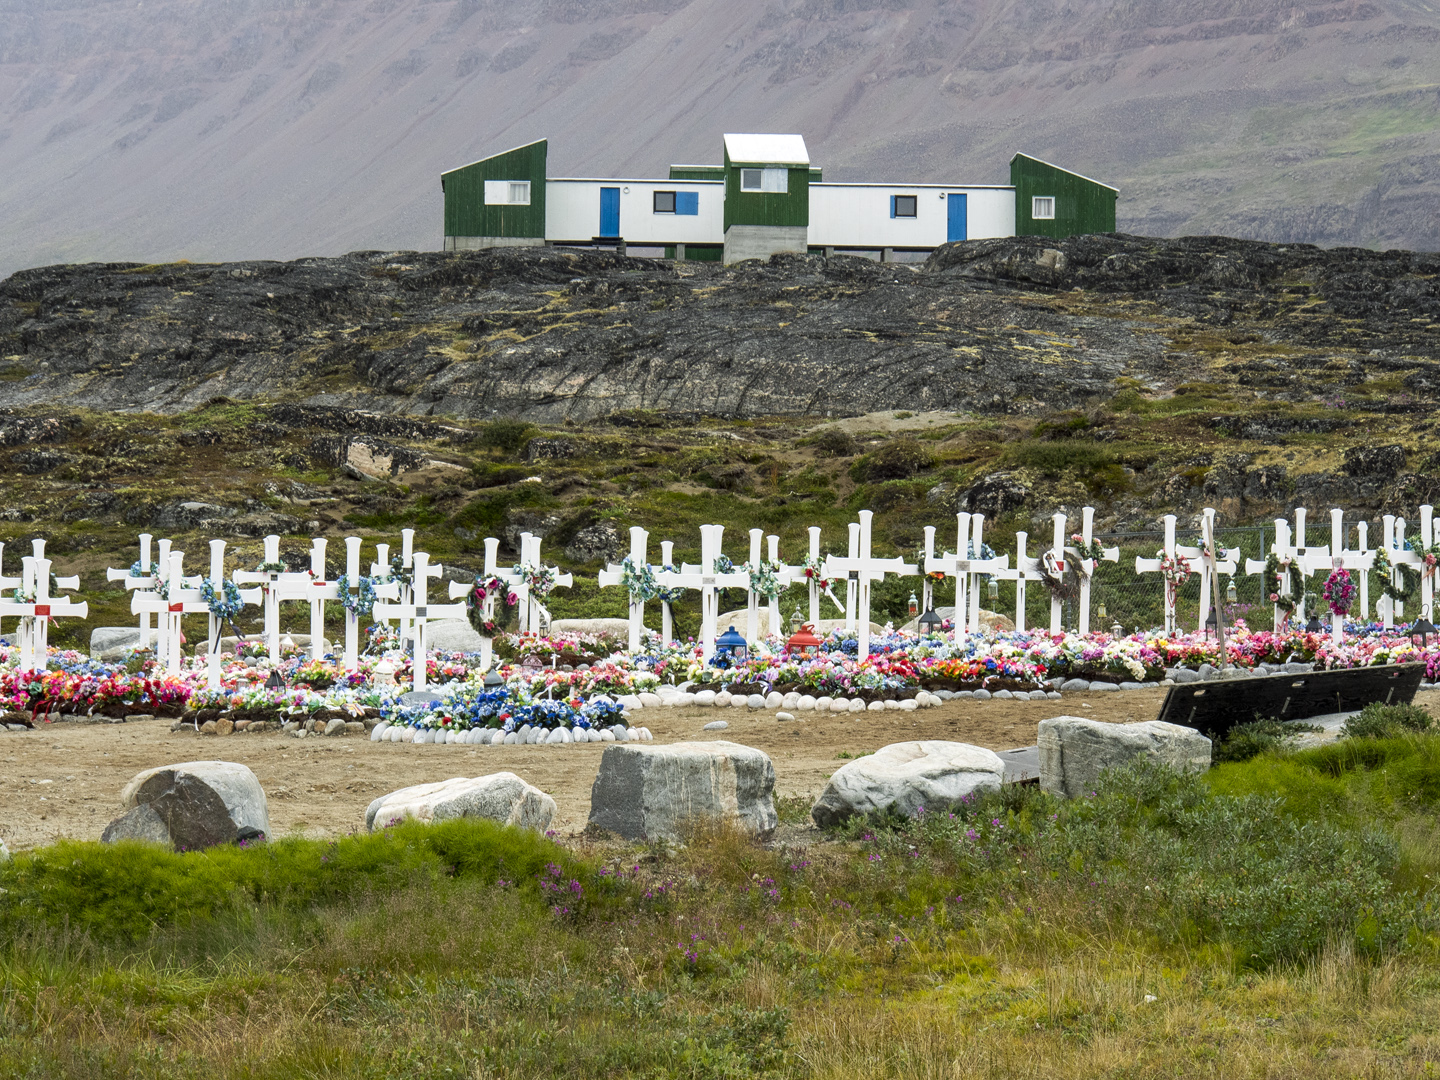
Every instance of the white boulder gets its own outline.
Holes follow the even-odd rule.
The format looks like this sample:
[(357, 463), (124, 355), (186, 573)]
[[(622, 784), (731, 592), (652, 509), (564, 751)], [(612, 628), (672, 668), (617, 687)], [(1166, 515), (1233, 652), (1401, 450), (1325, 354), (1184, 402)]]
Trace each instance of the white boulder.
[(147, 839), (167, 843), (180, 850), (196, 850), (219, 844), (268, 837), (270, 830), (267, 798), (255, 774), (244, 764), (219, 761), (196, 761), (152, 768), (135, 775), (121, 792), (122, 816), (111, 822), (101, 836), (106, 843), (123, 839)]
[(509, 771), (473, 778), (454, 778), (439, 782), (403, 788), (375, 799), (365, 812), (366, 828), (372, 831), (400, 818), (411, 818), (424, 822), (434, 822), (463, 817), (475, 817), (543, 831), (549, 827), (557, 806), (550, 796)]
[(957, 742), (927, 740), (891, 744), (871, 755), (851, 761), (837, 769), (811, 811), (813, 820), (823, 828), (835, 825), (854, 815), (882, 811), (891, 806), (906, 816), (913, 816), (921, 806), (927, 811), (947, 810), (960, 804), (967, 795), (999, 790), (1004, 776), (1004, 761), (989, 749)]

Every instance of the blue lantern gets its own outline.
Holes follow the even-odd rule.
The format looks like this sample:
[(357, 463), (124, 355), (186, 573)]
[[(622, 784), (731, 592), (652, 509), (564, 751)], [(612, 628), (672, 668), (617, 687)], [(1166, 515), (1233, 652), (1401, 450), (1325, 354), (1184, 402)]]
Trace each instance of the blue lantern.
[[(727, 666), (744, 661), (748, 655), (748, 646), (745, 637), (739, 634), (732, 625), (716, 639), (715, 656), (716, 666)], [(721, 665), (720, 658), (725, 657), (725, 664)]]

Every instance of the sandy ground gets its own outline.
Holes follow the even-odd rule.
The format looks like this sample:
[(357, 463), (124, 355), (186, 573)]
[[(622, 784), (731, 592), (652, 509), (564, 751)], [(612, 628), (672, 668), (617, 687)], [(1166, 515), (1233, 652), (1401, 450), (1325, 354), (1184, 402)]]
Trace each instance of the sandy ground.
[[(32, 731), (0, 734), (0, 836), (13, 851), (62, 838), (95, 839), (119, 812), (119, 793), (128, 780), (142, 769), (191, 760), (222, 759), (246, 764), (255, 771), (267, 793), (275, 834), (340, 835), (363, 826), (363, 811), (374, 797), (407, 785), (508, 770), (549, 792), (557, 802), (556, 830), (563, 834), (583, 829), (602, 745), (483, 747), (373, 743), (359, 736), (296, 739), (275, 733), (223, 736), (170, 731), (171, 720), (118, 724), (49, 724)], [(813, 719), (777, 723), (773, 712), (706, 708), (656, 708), (640, 714), (659, 744), (721, 737), (765, 750), (775, 762), (778, 795), (817, 795), (843, 759), (901, 740), (938, 739), (967, 742), (999, 750), (1034, 745), (1039, 720), (1067, 713), (1120, 722), (1154, 719), (1165, 693), (1159, 689), (1100, 695), (1067, 694), (1064, 701), (956, 701), (914, 713), (809, 714)], [(720, 718), (731, 725), (724, 733), (702, 733), (703, 724)]]

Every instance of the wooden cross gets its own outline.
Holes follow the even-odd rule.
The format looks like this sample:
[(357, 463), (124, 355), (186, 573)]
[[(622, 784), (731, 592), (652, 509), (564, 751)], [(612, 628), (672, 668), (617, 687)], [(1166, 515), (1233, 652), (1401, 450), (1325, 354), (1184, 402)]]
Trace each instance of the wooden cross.
[(1017, 632), (1024, 632), (1026, 628), (1026, 616), (1027, 582), (1043, 581), (1040, 559), (1029, 556), (1027, 552), (1028, 532), (1016, 531), (1016, 565), (1013, 570), (1007, 569), (991, 572), (994, 577), (1001, 580), (1014, 580), (1016, 587), (1016, 609), (1015, 624)]
[[(846, 609), (835, 596), (832, 585), (824, 576), (823, 571), (817, 572), (817, 577), (807, 578), (803, 566), (792, 579), (798, 582), (807, 582), (809, 618), (808, 623), (818, 628), (821, 615), (821, 595), (828, 597), (843, 616)], [(820, 544), (821, 538), (821, 528), (812, 526), (808, 530), (810, 560), (819, 563), (821, 558)], [(826, 581), (824, 588), (820, 587), (822, 579)]]
[(825, 563), (826, 577), (845, 575), (853, 582), (858, 624), (858, 659), (868, 658), (870, 631), (870, 606), (872, 581), (883, 579), (884, 574), (913, 575), (918, 574), (918, 566), (904, 562), (903, 558), (880, 559), (872, 555), (872, 529), (873, 511), (863, 510), (859, 512), (858, 555), (842, 558), (827, 556)]
[[(280, 660), (279, 602), (281, 598), (278, 586), (282, 582), (296, 586), (309, 580), (309, 575), (270, 570), (258, 571), (237, 571), (232, 574), (232, 580), (238, 585), (259, 585), (263, 591), (263, 631), (271, 664), (278, 665)], [(279, 547), (280, 537), (272, 533), (263, 539), (263, 563), (273, 566), (280, 563)]]
[[(220, 669), (219, 642), (224, 626), (222, 620), (202, 600), (202, 606), (208, 613), (208, 633), (209, 649), (207, 657), (207, 685), (212, 689), (217, 689), (221, 686)], [(210, 541), (211, 561), (209, 580), (211, 588), (218, 599), (223, 599), (225, 594), (224, 554), (227, 542), (218, 539)], [(237, 594), (244, 604), (260, 604), (264, 597), (259, 588), (246, 591), (237, 589)]]
[[(1340, 508), (1331, 508), (1331, 543), (1328, 549), (1311, 549), (1301, 560), (1304, 573), (1308, 575), (1317, 571), (1343, 569), (1352, 572), (1352, 577), (1364, 578), (1373, 565), (1375, 558), (1375, 552), (1346, 551), (1344, 547), (1343, 512)], [(1331, 642), (1337, 646), (1343, 643), (1344, 617), (1331, 613)]]
[(723, 574), (716, 570), (716, 560), (722, 557), (724, 525), (701, 525), (701, 561), (699, 565), (683, 564), (679, 571), (662, 571), (657, 574), (657, 583), (664, 588), (680, 587), (698, 589), (701, 594), (702, 607), (701, 640), (702, 657), (707, 663), (714, 655), (718, 616), (719, 590), (727, 588), (749, 588), (749, 575), (737, 569)]
[[(77, 603), (66, 597), (51, 598), (49, 591), (52, 562), (41, 555), (23, 557), (20, 588), (31, 600), (0, 599), (0, 616), (20, 617), (18, 634), (20, 650), (19, 671), (44, 671), (48, 664), (47, 624), (50, 619), (62, 616), (84, 618), (88, 616), (88, 604), (83, 601)], [(78, 577), (56, 578), (59, 587), (69, 589), (78, 588)], [(36, 540), (37, 550), (43, 553), (43, 540)]]
[(412, 627), (413, 651), (413, 691), (424, 692), (426, 683), (428, 652), (425, 630), (429, 620), (466, 618), (467, 612), (464, 604), (427, 604), (427, 588), (429, 576), (429, 555), (424, 552), (415, 552), (412, 556), (414, 575), (413, 599), (409, 601), (393, 602), (383, 601), (376, 604), (374, 613), (381, 618), (396, 618)]
[[(325, 538), (313, 538), (311, 553), (311, 569), (309, 573), (278, 573), (272, 587), (276, 601), (299, 601), (308, 603), (311, 609), (310, 626), (311, 659), (318, 662), (324, 658), (324, 606), (326, 601), (339, 600), (339, 588), (337, 582), (325, 578), (325, 553), (327, 542)], [(278, 660), (278, 643), (276, 652), (271, 660)]]
[[(1273, 592), (1279, 597), (1290, 598), (1291, 588), (1290, 577), (1286, 569), (1297, 556), (1291, 544), (1290, 526), (1284, 518), (1276, 518), (1275, 523), (1275, 538), (1270, 547), (1270, 551), (1280, 563), (1281, 575), (1277, 580), (1264, 579), (1262, 583), (1263, 595), (1268, 595)], [(1264, 574), (1268, 559), (1262, 560), (1246, 559), (1245, 570), (1247, 575)], [(1278, 601), (1273, 604), (1273, 629), (1277, 634), (1286, 620)], [(1301, 596), (1296, 602), (1304, 602)]]
[[(643, 641), (645, 597), (633, 593), (627, 593), (628, 626), (627, 649), (632, 654), (640, 653)], [(641, 572), (648, 565), (648, 531), (638, 526), (631, 526), (630, 531), (630, 552), (628, 557), (635, 572)], [(598, 574), (599, 587), (611, 587), (623, 584), (624, 570), (623, 564), (611, 563)]]
[[(978, 552), (983, 550), (983, 515), (957, 514), (957, 552), (948, 552), (936, 557), (933, 550), (935, 529), (927, 527), (925, 532), (926, 546), (923, 566), (925, 574), (925, 609), (930, 610), (932, 598), (930, 573), (940, 573), (956, 578), (955, 639), (963, 642), (968, 632), (979, 632), (979, 583), (982, 576), (1006, 570), (1009, 564), (1008, 555), (986, 559), (978, 557)], [(973, 577), (974, 583), (973, 591), (968, 584)], [(965, 555), (957, 553), (963, 547)]]
[[(1202, 540), (1202, 545), (1197, 547), (1176, 546), (1175, 552), (1189, 560), (1192, 566), (1199, 564), (1200, 592), (1197, 633), (1204, 635), (1211, 608), (1212, 594), (1218, 586), (1212, 586), (1212, 577), (1222, 573), (1235, 575), (1241, 553), (1239, 549), (1222, 550), (1217, 548), (1213, 550), (1213, 557), (1207, 558), (1204, 554), (1206, 543)], [(1213, 537), (1215, 522), (1215, 509), (1207, 507), (1202, 512), (1202, 539), (1207, 533)], [(1217, 626), (1219, 626), (1219, 617), (1217, 613)]]
[[(1118, 564), (1119, 546), (1101, 550), (1100, 559), (1083, 558), (1077, 546), (1068, 546), (1065, 550), (1074, 560), (1079, 572), (1080, 591), (1078, 621), (1078, 631), (1082, 636), (1090, 634), (1090, 605), (1092, 580), (1101, 560)], [(1093, 539), (1094, 508), (1087, 506), (1082, 508), (1082, 529), (1079, 535), (1085, 547), (1089, 548)]]
[[(521, 633), (532, 632), (538, 633), (551, 622), (550, 613), (531, 586), (529, 575), (544, 565), (540, 553), (542, 537), (528, 533), (521, 533), (521, 561), (514, 569), (519, 578), (517, 591), (520, 597), (519, 625)], [(573, 575), (561, 572), (558, 566), (550, 568), (556, 573), (555, 586), (570, 588), (573, 584)]]
[[(1175, 559), (1177, 551), (1175, 540), (1176, 532), (1176, 516), (1172, 514), (1164, 517), (1164, 537), (1163, 546), (1157, 558), (1136, 557), (1135, 565), (1137, 574), (1162, 572), (1162, 564), (1165, 558)], [(1171, 583), (1167, 580), (1164, 584), (1164, 631), (1167, 636), (1174, 634), (1176, 630), (1175, 603), (1178, 596), (1178, 585), (1172, 588)], [(1052, 604), (1052, 633), (1053, 629), (1054, 608)]]
[(199, 576), (188, 580), (183, 575), (183, 552), (171, 549), (168, 554), (168, 567), (160, 579), (167, 584), (168, 596), (162, 597), (158, 591), (132, 593), (131, 610), (136, 614), (148, 610), (158, 615), (157, 660), (163, 661), (167, 674), (176, 675), (181, 671), (183, 638), (181, 622), (183, 615), (189, 613), (209, 613), (209, 608), (199, 593)]
[[(149, 591), (155, 588), (159, 580), (153, 571), (151, 560), (151, 550), (152, 534), (142, 533), (138, 536), (140, 552), (139, 564), (142, 573), (138, 576), (131, 576), (131, 568), (107, 568), (106, 581), (123, 581), (126, 589), (130, 591), (139, 590)], [(147, 648), (150, 643), (150, 620), (151, 612), (147, 610), (139, 614), (139, 649)], [(169, 539), (160, 541), (160, 553), (159, 566), (165, 565), (170, 545)]]
[[(513, 591), (512, 582), (506, 578), (498, 568), (497, 561), (500, 540), (488, 536), (484, 542), (485, 555), (482, 573), (479, 580), (483, 582), (498, 578), (508, 590)], [(476, 628), (481, 640), (480, 658), (480, 671), (488, 671), (493, 661), (493, 638), (482, 628)], [(482, 623), (493, 619), (497, 603), (504, 602), (493, 592), (488, 592), (481, 611)], [(475, 586), (475, 582), (467, 584), (461, 582), (451, 581), (448, 586), (449, 597), (453, 600), (466, 597)], [(468, 606), (463, 605), (465, 609), (468, 619)]]
[[(359, 613), (353, 604), (360, 594), (360, 557), (363, 540), (359, 537), (352, 536), (345, 539), (347, 551), (346, 565), (347, 591), (352, 604), (345, 606), (345, 628), (344, 667), (347, 672), (358, 672), (359, 638)], [(382, 583), (371, 581), (377, 599), (397, 600), (399, 596), (399, 583), (391, 581)], [(343, 605), (347, 597), (339, 592), (337, 581), (337, 594)]]

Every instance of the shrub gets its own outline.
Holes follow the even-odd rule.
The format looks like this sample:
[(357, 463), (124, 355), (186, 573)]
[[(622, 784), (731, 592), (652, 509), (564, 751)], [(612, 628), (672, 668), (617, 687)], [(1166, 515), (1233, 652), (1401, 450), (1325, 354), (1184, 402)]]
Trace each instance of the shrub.
[(1349, 719), (1343, 730), (1345, 736), (1355, 738), (1394, 738), (1413, 733), (1430, 732), (1435, 720), (1424, 708), (1407, 703), (1390, 705), (1374, 702), (1365, 706), (1358, 715)]
[(477, 441), (481, 446), (497, 450), (509, 455), (517, 454), (528, 442), (536, 430), (534, 425), (522, 420), (513, 418), (502, 418), (487, 423), (479, 431)]
[(1257, 718), (1254, 722), (1234, 726), (1214, 747), (1214, 763), (1248, 761), (1262, 754), (1283, 749), (1287, 740), (1301, 733), (1320, 731), (1316, 726), (1301, 724), (1287, 724), (1275, 719)]
[(832, 427), (824, 430), (814, 437), (811, 444), (819, 456), (832, 457), (851, 456), (857, 452), (857, 444), (851, 435), (840, 429)]
[(885, 444), (873, 453), (860, 457), (851, 467), (851, 475), (857, 482), (907, 479), (931, 467), (935, 460), (928, 449), (912, 438), (902, 438)]

